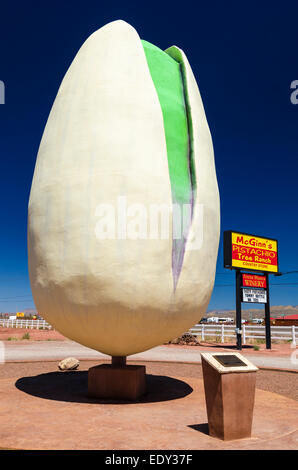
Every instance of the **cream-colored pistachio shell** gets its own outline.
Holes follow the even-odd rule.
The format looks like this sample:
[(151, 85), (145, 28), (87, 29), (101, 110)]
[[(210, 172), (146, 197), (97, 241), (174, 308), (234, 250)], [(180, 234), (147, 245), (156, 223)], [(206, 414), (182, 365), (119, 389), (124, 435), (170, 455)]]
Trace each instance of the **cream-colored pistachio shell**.
[(139, 36), (131, 26), (120, 20), (105, 26), (90, 36), (80, 49), (63, 80), (49, 116), (39, 149), (29, 201), (28, 224), (29, 273), (34, 300), (39, 313), (58, 330), (68, 337), (89, 347), (111, 355), (128, 355), (148, 349), (178, 335), (194, 324), (203, 314), (212, 292), (219, 234), (219, 206), (211, 140), (199, 93), (187, 61), (181, 51), (185, 66), (192, 117), (196, 131), (195, 155), (198, 186), (196, 202), (204, 204), (204, 242), (200, 251), (186, 251), (177, 289), (173, 292), (172, 257), (172, 236), (168, 239), (99, 239), (95, 234), (98, 217), (98, 204), (112, 204), (116, 209), (119, 196), (126, 198), (127, 208), (132, 204), (140, 204), (149, 211), (150, 204), (165, 204), (172, 208), (172, 199), (162, 112)]

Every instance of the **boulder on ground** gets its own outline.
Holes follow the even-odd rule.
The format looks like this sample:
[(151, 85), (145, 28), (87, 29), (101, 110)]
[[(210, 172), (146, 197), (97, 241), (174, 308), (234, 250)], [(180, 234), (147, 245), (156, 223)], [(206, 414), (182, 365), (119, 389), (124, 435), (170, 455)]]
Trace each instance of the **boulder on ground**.
[(59, 369), (62, 370), (74, 370), (78, 368), (79, 364), (79, 360), (75, 358), (71, 357), (70, 357), (61, 361), (58, 365)]

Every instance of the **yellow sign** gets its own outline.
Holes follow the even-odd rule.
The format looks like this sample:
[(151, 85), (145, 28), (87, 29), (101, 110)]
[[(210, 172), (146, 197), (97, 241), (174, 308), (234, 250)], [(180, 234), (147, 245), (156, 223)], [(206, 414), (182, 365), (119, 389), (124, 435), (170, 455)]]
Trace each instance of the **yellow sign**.
[(257, 270), (265, 272), (278, 272), (278, 255), (277, 240), (267, 238), (241, 233), (234, 232), (227, 232), (226, 239), (226, 251), (228, 255), (225, 261), (225, 267), (239, 268), (253, 270)]
[(24, 312), (17, 312), (16, 316), (19, 318), (24, 317)]

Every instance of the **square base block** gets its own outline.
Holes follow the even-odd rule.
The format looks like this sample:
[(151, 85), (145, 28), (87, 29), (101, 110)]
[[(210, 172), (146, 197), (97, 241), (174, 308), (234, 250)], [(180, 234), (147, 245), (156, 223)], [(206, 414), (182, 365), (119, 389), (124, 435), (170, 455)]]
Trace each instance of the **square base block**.
[(251, 437), (254, 402), (255, 395), (256, 371), (246, 372), (233, 372), (221, 374), (211, 366), (202, 357), (202, 363), (204, 382), (206, 404), (209, 428), (209, 435), (224, 440), (231, 440)]
[(145, 366), (141, 365), (112, 366), (111, 364), (103, 364), (90, 368), (88, 372), (88, 396), (98, 398), (102, 398), (128, 400), (136, 400), (146, 392), (146, 370)]

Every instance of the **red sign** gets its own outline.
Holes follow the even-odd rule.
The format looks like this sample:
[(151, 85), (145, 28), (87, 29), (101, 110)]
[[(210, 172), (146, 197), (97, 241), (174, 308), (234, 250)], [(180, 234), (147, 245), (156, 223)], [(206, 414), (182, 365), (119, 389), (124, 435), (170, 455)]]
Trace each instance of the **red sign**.
[(254, 275), (248, 274), (244, 274), (243, 272), (242, 277), (243, 286), (248, 287), (262, 288), (266, 288), (266, 276)]

